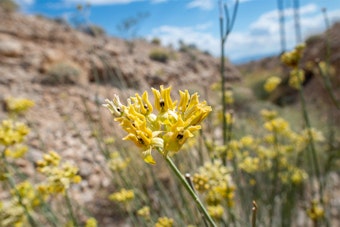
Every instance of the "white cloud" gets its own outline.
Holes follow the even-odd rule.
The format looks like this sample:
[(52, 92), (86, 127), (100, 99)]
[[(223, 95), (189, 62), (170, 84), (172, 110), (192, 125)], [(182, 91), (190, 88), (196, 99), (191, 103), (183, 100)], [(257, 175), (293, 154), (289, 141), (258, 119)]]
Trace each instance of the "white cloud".
[[(228, 41), (226, 52), (233, 60), (255, 55), (279, 53), (281, 50), (278, 16), (278, 12), (274, 10), (263, 14), (254, 22), (249, 26), (249, 30), (246, 32), (232, 32)], [(302, 38), (304, 41), (309, 35), (322, 32), (325, 28), (324, 20), (320, 10), (314, 3), (300, 7), (300, 23)], [(293, 48), (296, 44), (295, 34), (294, 13), (293, 9), (287, 9), (285, 12), (285, 19), (286, 45), (287, 49)], [(335, 11), (329, 11), (328, 16), (334, 20), (336, 18), (340, 19), (340, 10)]]
[(193, 0), (187, 4), (187, 7), (190, 8), (199, 8), (203, 10), (209, 10), (213, 9), (215, 2), (214, 0)]
[[(151, 34), (146, 38), (151, 39), (155, 37), (161, 39), (163, 44), (166, 45), (172, 44), (176, 49), (178, 46), (178, 41), (181, 40), (187, 44), (195, 44), (199, 49), (204, 50), (214, 51), (218, 50), (219, 42), (217, 38), (213, 37), (207, 30), (212, 24), (210, 22), (202, 24), (199, 24), (193, 27), (183, 27), (169, 26), (165, 25), (154, 29)], [(218, 55), (215, 51), (213, 54)]]
[(71, 3), (85, 3), (83, 2), (90, 3), (92, 5), (100, 5), (117, 4), (126, 4), (134, 2), (142, 1), (144, 0), (89, 0), (85, 1), (81, 0), (64, 0), (64, 2)]
[[(281, 51), (280, 42), (280, 37), (278, 17), (278, 12), (275, 10), (262, 14), (257, 20), (250, 24), (246, 32), (232, 32), (228, 39), (226, 47), (226, 53), (232, 60), (236, 60), (247, 57), (252, 56), (278, 53)], [(202, 50), (207, 50), (211, 53), (216, 56), (220, 55), (220, 43), (219, 36), (212, 36), (210, 29), (212, 26), (212, 22), (201, 24), (190, 27), (162, 26), (154, 29), (147, 38), (150, 39), (157, 37), (161, 39), (164, 45), (172, 44), (174, 47), (178, 47), (178, 41), (181, 40), (188, 44), (194, 44)], [(300, 19), (302, 38), (306, 39), (309, 35), (321, 32), (325, 29), (324, 19), (320, 10), (316, 5), (311, 4), (300, 7)], [(292, 9), (285, 10), (286, 23), (285, 21), (286, 40), (287, 50), (292, 48), (296, 45), (295, 34), (294, 15)], [(333, 11), (328, 11), (328, 15), (331, 21), (340, 20), (340, 10)]]

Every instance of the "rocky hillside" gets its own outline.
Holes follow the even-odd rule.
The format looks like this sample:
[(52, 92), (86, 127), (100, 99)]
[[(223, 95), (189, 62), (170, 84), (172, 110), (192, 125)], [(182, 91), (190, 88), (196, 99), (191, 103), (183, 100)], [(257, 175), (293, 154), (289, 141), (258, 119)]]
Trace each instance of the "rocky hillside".
[[(146, 90), (150, 91), (150, 87), (157, 87), (162, 84), (167, 85), (172, 85), (174, 90), (185, 89), (192, 91), (199, 91), (203, 99), (209, 90), (211, 84), (219, 80), (219, 61), (213, 57), (191, 48), (183, 49), (181, 52), (142, 40), (135, 41), (132, 53), (126, 42), (120, 39), (106, 36), (95, 37), (72, 29), (69, 25), (53, 20), (36, 16), (29, 16), (16, 13), (8, 13), (0, 10), (0, 100), (3, 104), (6, 98), (11, 97), (29, 98), (35, 102), (35, 106), (27, 113), (26, 118), (31, 129), (28, 142), (30, 149), (27, 159), (34, 162), (41, 158), (43, 153), (50, 150), (54, 150), (61, 154), (63, 158), (77, 162), (83, 180), (79, 188), (75, 188), (74, 197), (82, 203), (91, 203), (99, 189), (108, 186), (110, 181), (105, 175), (102, 170), (104, 159), (98, 148), (94, 134), (95, 129), (91, 126), (101, 121), (106, 128), (113, 127), (107, 123), (113, 121), (106, 110), (99, 105), (107, 98), (112, 98), (115, 92), (125, 98), (139, 91)], [(228, 64), (227, 69), (228, 80), (240, 80), (240, 74), (232, 65)], [(20, 163), (28, 175), (34, 174), (33, 166), (27, 160)], [(0, 120), (5, 119), (7, 115), (5, 105), (1, 105), (0, 112)]]

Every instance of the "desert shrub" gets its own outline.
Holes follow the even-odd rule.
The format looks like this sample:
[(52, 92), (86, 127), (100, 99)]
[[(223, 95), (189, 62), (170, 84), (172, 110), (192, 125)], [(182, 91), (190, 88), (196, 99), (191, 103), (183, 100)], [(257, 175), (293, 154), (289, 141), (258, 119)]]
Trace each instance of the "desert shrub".
[(65, 84), (76, 84), (79, 78), (80, 70), (74, 65), (70, 63), (66, 62), (62, 62), (52, 65), (51, 67), (48, 71), (45, 77), (41, 82), (44, 84), (52, 85)]
[(254, 83), (251, 87), (255, 96), (259, 99), (264, 100), (266, 100), (269, 96), (269, 94), (266, 90), (265, 92), (264, 86), (266, 82), (266, 79), (261, 79)]
[(150, 59), (152, 59), (152, 60), (160, 62), (165, 63), (169, 60), (170, 56), (171, 55), (167, 52), (163, 50), (159, 49), (156, 49), (152, 51), (151, 52), (149, 55)]
[(161, 40), (158, 38), (153, 38), (151, 41), (152, 44), (157, 45), (161, 45)]
[(84, 32), (84, 33), (94, 37), (102, 36), (106, 34), (105, 30), (101, 27), (96, 25), (88, 25), (86, 26), (81, 28), (81, 31)]
[(14, 12), (18, 10), (19, 8), (18, 4), (15, 1), (11, 0), (1, 0), (0, 3), (0, 8), (7, 12)]

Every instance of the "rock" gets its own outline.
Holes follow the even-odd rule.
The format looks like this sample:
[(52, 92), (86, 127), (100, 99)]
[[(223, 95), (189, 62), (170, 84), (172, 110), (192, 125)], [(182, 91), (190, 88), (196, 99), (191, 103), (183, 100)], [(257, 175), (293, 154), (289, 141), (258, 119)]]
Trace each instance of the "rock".
[(21, 43), (17, 41), (13, 40), (3, 40), (5, 41), (0, 41), (0, 55), (2, 55), (8, 57), (19, 57), (23, 55), (23, 47)]

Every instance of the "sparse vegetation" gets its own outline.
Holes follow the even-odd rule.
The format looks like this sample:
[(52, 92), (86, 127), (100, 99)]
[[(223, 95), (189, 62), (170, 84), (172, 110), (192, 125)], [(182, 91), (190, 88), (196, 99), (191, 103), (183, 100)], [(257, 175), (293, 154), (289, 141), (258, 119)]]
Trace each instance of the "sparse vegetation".
[(1, 0), (0, 3), (0, 8), (4, 10), (6, 12), (14, 12), (18, 10), (19, 9), (19, 5), (13, 0)]
[(79, 76), (80, 72), (78, 68), (74, 65), (70, 63), (66, 62), (59, 62), (61, 63), (56, 63), (50, 67), (50, 68), (44, 77), (41, 82), (44, 84), (53, 85), (71, 84), (75, 84), (78, 83)]
[(169, 59), (170, 58), (170, 54), (165, 50), (161, 49), (154, 49), (154, 51), (153, 49), (149, 55), (150, 59), (152, 59), (152, 60), (164, 63), (168, 63), (167, 62)]

